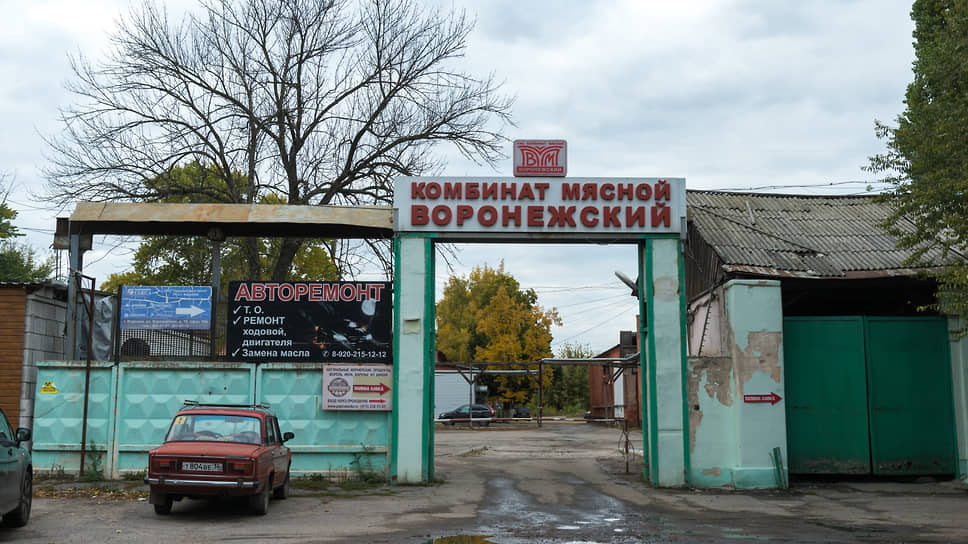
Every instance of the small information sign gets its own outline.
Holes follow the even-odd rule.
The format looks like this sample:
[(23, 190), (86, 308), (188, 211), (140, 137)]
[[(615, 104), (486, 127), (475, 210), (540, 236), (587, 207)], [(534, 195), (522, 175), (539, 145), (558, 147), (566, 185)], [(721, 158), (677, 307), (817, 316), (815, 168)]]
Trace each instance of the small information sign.
[(208, 286), (123, 286), (120, 309), (120, 326), (124, 330), (165, 329), (192, 330), (209, 330), (211, 321), (211, 308), (212, 288)]
[(323, 389), (322, 393), (323, 409), (334, 410), (386, 411), (392, 410), (392, 365), (325, 365), (323, 372)]
[(783, 398), (775, 393), (771, 392), (770, 394), (754, 394), (744, 395), (744, 403), (767, 403), (774, 405)]

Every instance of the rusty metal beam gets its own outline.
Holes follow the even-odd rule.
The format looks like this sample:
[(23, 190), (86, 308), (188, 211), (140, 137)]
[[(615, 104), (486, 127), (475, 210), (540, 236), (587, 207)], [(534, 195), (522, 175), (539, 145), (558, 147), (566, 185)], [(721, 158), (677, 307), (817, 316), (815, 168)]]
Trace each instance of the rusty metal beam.
[(218, 204), (132, 203), (102, 203), (80, 202), (69, 218), (70, 234), (157, 235), (251, 237), (368, 238), (391, 238), (393, 234), (392, 208), (387, 207)]

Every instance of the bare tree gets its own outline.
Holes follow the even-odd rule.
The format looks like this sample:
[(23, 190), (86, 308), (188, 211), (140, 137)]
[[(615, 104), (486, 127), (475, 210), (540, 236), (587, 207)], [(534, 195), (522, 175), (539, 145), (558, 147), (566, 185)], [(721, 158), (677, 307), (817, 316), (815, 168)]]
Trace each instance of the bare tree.
[[(68, 85), (79, 101), (61, 112), (64, 133), (49, 139), (48, 196), (61, 205), (79, 201), (192, 201), (242, 203), (279, 202), (295, 205), (367, 205), (391, 203), (393, 177), (439, 171), (443, 164), (431, 153), (437, 144), (450, 143), (469, 159), (493, 165), (501, 156), (505, 139), (498, 131), (510, 121), (511, 100), (491, 76), (479, 79), (456, 68), (474, 23), (463, 13), (421, 9), (408, 0), (204, 0), (200, 9), (173, 24), (163, 6), (147, 1), (118, 23), (107, 58), (95, 63), (80, 55), (72, 61), (75, 79)], [(170, 174), (174, 167), (194, 161), (214, 169), (225, 182), (216, 184), (187, 183)], [(273, 279), (284, 279), (303, 240), (286, 238), (271, 275)], [(259, 270), (255, 242), (249, 246), (250, 276)], [(247, 176), (247, 183), (238, 183), (239, 173)]]

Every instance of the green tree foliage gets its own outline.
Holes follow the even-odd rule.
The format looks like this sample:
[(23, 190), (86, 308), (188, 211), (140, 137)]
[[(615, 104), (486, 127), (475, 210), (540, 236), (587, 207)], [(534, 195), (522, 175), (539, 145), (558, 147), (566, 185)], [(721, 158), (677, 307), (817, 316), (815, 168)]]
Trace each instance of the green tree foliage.
[(39, 263), (35, 253), (30, 247), (14, 243), (8, 239), (0, 240), (0, 281), (9, 282), (42, 282), (50, 280), (54, 267), (51, 259)]
[[(153, 236), (145, 238), (136, 251), (132, 263), (132, 270), (110, 276), (99, 288), (106, 291), (116, 291), (120, 285), (210, 285), (212, 275), (212, 242), (204, 237)], [(279, 239), (229, 238), (221, 246), (221, 272), (223, 292), (230, 280), (261, 280), (269, 277), (283, 242)], [(169, 182), (183, 189), (175, 195), (165, 198), (164, 202), (195, 203), (212, 203), (211, 198), (189, 189), (192, 187), (220, 187), (225, 183), (213, 167), (206, 167), (194, 162), (182, 167), (175, 167), (166, 177)], [(325, 241), (313, 240), (302, 245), (296, 255), (290, 272), (285, 279), (295, 281), (318, 281), (339, 279), (339, 271), (324, 247)], [(245, 176), (237, 175), (232, 177), (232, 183), (242, 186), (246, 184)], [(253, 274), (248, 256), (254, 250), (257, 266)], [(153, 178), (148, 184), (163, 183)], [(269, 198), (267, 203), (279, 203), (274, 199)]]
[(915, 60), (913, 64), (914, 78), (907, 88), (905, 99), (906, 109), (897, 119), (897, 126), (893, 127), (877, 122), (875, 133), (887, 143), (887, 152), (871, 157), (868, 167), (870, 171), (884, 174), (894, 187), (884, 196), (897, 209), (884, 226), (899, 239), (899, 247), (912, 250), (910, 264), (920, 264), (928, 249), (939, 248), (951, 263), (939, 277), (939, 303), (943, 311), (968, 317), (968, 268), (951, 256), (965, 257), (968, 246), (968, 61), (968, 3), (954, 0), (916, 0), (913, 5)]
[(8, 238), (23, 236), (23, 234), (18, 231), (17, 227), (13, 224), (12, 220), (16, 218), (18, 214), (15, 210), (9, 208), (5, 201), (0, 204), (0, 239), (10, 239)]
[[(561, 413), (566, 413), (570, 415), (582, 415), (590, 406), (589, 367), (584, 365), (553, 366), (553, 374), (549, 385), (544, 391), (544, 405)], [(558, 357), (562, 359), (586, 359), (595, 356), (591, 349), (588, 345), (575, 344), (564, 344), (559, 350)]]
[[(503, 261), (498, 268), (476, 267), (467, 278), (451, 277), (444, 289), (443, 297), (437, 305), (437, 347), (451, 362), (478, 361), (499, 362), (536, 361), (551, 356), (551, 325), (562, 323), (555, 309), (545, 310), (537, 304), (537, 296), (533, 289), (522, 290), (518, 281), (504, 270)], [(529, 401), (537, 386), (536, 380), (526, 375), (493, 374), (485, 383), (497, 389), (497, 396), (500, 401), (521, 404)], [(520, 370), (527, 367), (521, 365), (488, 367), (494, 370)], [(550, 383), (552, 371), (549, 367), (542, 378), (545, 385)]]
[(13, 223), (19, 213), (6, 204), (6, 195), (10, 193), (8, 189), (0, 203), (0, 281), (9, 282), (40, 282), (47, 281), (51, 278), (54, 268), (52, 257), (40, 263), (35, 252), (28, 246), (16, 243), (13, 239), (23, 235)]
[[(49, 149), (46, 173), (50, 200), (63, 206), (79, 200), (173, 202), (185, 195), (191, 201), (257, 204), (273, 201), (282, 205), (385, 205), (391, 202), (395, 176), (438, 172), (443, 164), (433, 153), (439, 145), (451, 145), (467, 158), (492, 165), (503, 157), (503, 124), (510, 122), (511, 99), (502, 93), (500, 83), (460, 71), (459, 64), (474, 24), (464, 13), (438, 10), (413, 0), (205, 0), (182, 17), (169, 17), (161, 0), (138, 2), (118, 23), (105, 54), (94, 61), (81, 57), (72, 59), (73, 78), (67, 84), (76, 102), (61, 111), (63, 133), (47, 139)], [(279, 281), (285, 279), (307, 238), (286, 238), (267, 255), (250, 245), (244, 255), (250, 278), (264, 265), (260, 259), (271, 254), (270, 278)], [(170, 172), (193, 161), (208, 165), (219, 182), (183, 184)], [(357, 259), (341, 245), (330, 257), (352, 264)]]

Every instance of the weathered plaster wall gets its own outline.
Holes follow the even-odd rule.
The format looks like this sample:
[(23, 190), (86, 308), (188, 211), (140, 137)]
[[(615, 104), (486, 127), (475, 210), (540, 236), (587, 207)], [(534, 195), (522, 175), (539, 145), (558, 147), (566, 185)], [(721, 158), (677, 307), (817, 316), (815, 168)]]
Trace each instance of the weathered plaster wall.
[(778, 281), (733, 280), (723, 288), (723, 329), (727, 357), (690, 358), (687, 376), (687, 400), (689, 404), (690, 440), (690, 482), (698, 486), (732, 485), (739, 488), (775, 487), (780, 486), (771, 454), (775, 446), (780, 448), (783, 461), (782, 470), (786, 473), (786, 424), (784, 403), (745, 403), (743, 395), (767, 395), (774, 393), (783, 398), (782, 311), (780, 285)]
[(735, 426), (734, 407), (735, 399), (732, 376), (732, 359), (727, 357), (689, 358), (687, 377), (687, 402), (689, 406), (690, 452), (691, 469), (689, 482), (699, 487), (715, 487), (731, 484), (737, 446), (734, 431)]
[[(957, 436), (958, 462), (958, 473), (957, 477), (963, 481), (968, 482), (968, 337), (958, 339), (952, 338), (950, 342), (954, 411)], [(960, 324), (958, 320), (953, 319), (949, 321), (949, 329), (958, 329)]]
[(737, 461), (733, 476), (733, 484), (739, 488), (776, 487), (778, 484), (771, 455), (773, 449), (779, 446), (784, 464), (782, 469), (785, 474), (787, 468), (785, 403), (745, 403), (743, 395), (768, 395), (773, 392), (784, 398), (782, 338), (783, 322), (780, 282), (771, 280), (727, 282), (725, 290), (726, 340), (734, 365), (733, 374), (737, 399), (736, 430), (738, 442)]

